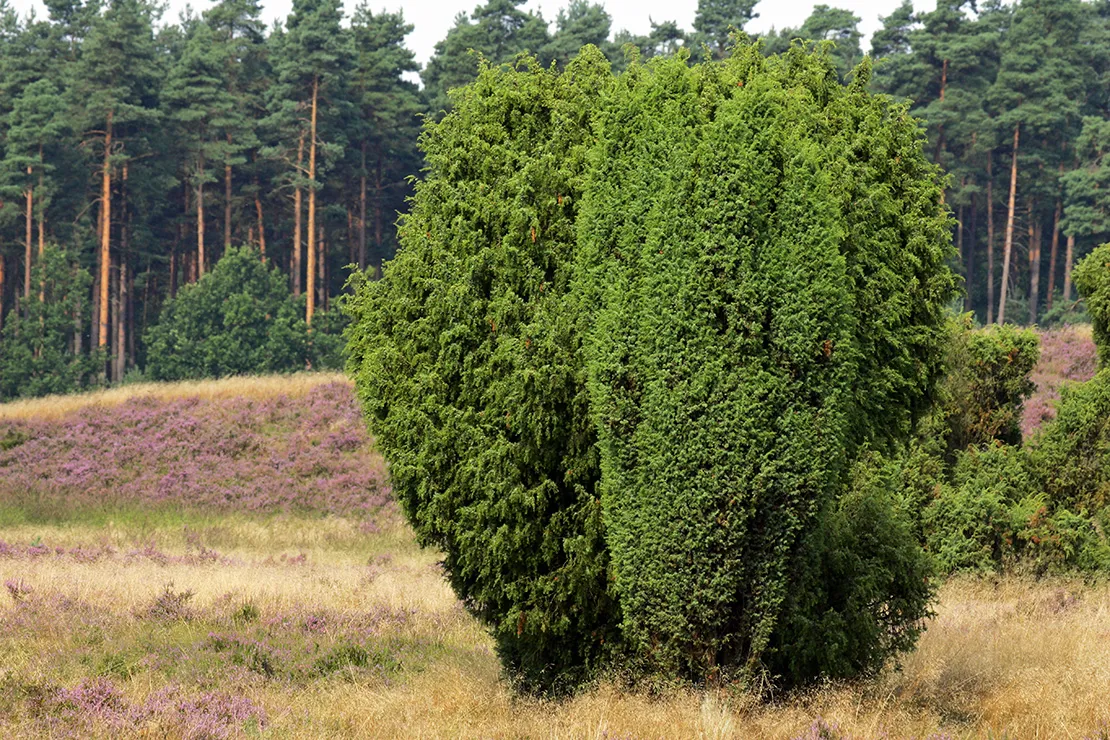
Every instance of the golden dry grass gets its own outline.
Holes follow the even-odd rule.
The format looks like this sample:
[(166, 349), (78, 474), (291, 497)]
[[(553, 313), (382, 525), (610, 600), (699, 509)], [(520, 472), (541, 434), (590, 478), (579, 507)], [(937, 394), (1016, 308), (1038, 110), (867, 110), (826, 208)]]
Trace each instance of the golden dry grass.
[(49, 396), (0, 404), (0, 420), (56, 419), (88, 406), (115, 406), (137, 397), (171, 400), (188, 397), (198, 397), (204, 400), (211, 400), (243, 397), (255, 399), (269, 398), (279, 394), (295, 397), (303, 396), (313, 388), (323, 384), (347, 380), (342, 373), (324, 372), (303, 372), (285, 375), (242, 376), (213, 380), (184, 381), (171, 383), (138, 383), (78, 394)]
[[(414, 620), (391, 628), (397, 637), (430, 640), (438, 646), (427, 664), (388, 682), (372, 678), (330, 679), (296, 685), (278, 682), (239, 688), (269, 713), (268, 737), (490, 738), (788, 738), (802, 735), (819, 716), (854, 737), (926, 737), (937, 732), (959, 737), (1055, 738), (1091, 736), (1110, 716), (1110, 586), (1064, 581), (957, 579), (942, 587), (937, 613), (915, 652), (905, 657), (902, 668), (870, 681), (824, 687), (761, 706), (735, 690), (708, 694), (689, 690), (654, 698), (607, 682), (564, 702), (519, 698), (502, 679), (489, 637), (460, 607), (435, 566), (436, 554), (417, 549), (405, 524), (397, 522), (370, 536), (345, 519), (288, 517), (268, 521), (232, 520), (209, 528), (138, 527), (134, 523), (97, 528), (76, 523), (0, 527), (0, 539), (18, 543), (36, 538), (65, 548), (95, 541), (125, 550), (154, 541), (166, 553), (182, 553), (198, 537), (233, 561), (220, 565), (159, 564), (146, 560), (79, 563), (66, 558), (0, 559), (0, 581), (21, 577), (38, 593), (62, 593), (84, 600), (128, 625), (140, 623), (136, 613), (169, 582), (196, 592), (195, 604), (202, 608), (229, 594), (256, 603), (264, 612), (300, 604), (344, 612), (381, 608), (416, 610)], [(0, 647), (3, 670), (30, 680), (71, 683), (83, 676), (80, 664), (45, 664), (38, 656), (52, 654), (66, 631), (46, 624), (34, 639)], [(161, 686), (157, 674), (138, 672), (123, 687), (130, 696), (142, 698)], [(10, 737), (32, 736), (39, 727), (13, 720), (0, 733)], [(305, 552), (305, 566), (277, 566), (266, 558)], [(371, 578), (367, 578), (367, 563), (385, 551), (393, 558)]]

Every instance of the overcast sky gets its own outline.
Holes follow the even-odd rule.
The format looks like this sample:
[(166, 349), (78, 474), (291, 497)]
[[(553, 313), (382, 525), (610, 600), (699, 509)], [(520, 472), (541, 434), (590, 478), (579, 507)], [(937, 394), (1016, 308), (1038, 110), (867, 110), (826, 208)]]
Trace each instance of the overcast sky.
[[(482, 2), (478, 0), (369, 0), (372, 9), (402, 10), (407, 21), (416, 28), (406, 41), (422, 65), (431, 57), (435, 43), (443, 38), (459, 12), (469, 13)], [(681, 28), (690, 30), (698, 0), (600, 0), (613, 19), (613, 30), (626, 29), (636, 34), (645, 34), (649, 29), (651, 19), (657, 22), (675, 20)], [(761, 32), (769, 29), (800, 25), (809, 14), (814, 2), (810, 0), (763, 0), (755, 7), (759, 17), (749, 24), (748, 31)], [(826, 4), (850, 10), (861, 18), (860, 30), (864, 33), (864, 51), (869, 51), (869, 36), (879, 27), (879, 17), (887, 15), (899, 4), (901, 0), (825, 0)], [(289, 14), (292, 0), (262, 0), (265, 18), (268, 24)], [(525, 8), (540, 11), (546, 20), (553, 22), (558, 10), (566, 5), (566, 0), (529, 0)], [(200, 12), (211, 4), (205, 0), (168, 0), (169, 9), (165, 20), (175, 20), (188, 4)], [(23, 15), (33, 7), (41, 17), (45, 13), (39, 0), (12, 0), (13, 7)], [(935, 4), (934, 0), (913, 0), (918, 9), (931, 9)], [(358, 0), (344, 0), (348, 16)]]

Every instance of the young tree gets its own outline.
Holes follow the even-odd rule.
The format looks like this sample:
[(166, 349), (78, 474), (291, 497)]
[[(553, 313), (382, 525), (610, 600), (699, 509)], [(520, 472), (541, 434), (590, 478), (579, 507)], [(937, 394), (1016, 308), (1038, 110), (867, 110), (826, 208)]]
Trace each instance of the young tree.
[[(355, 55), (350, 86), (358, 117), (357, 127), (352, 127), (357, 146), (358, 202), (358, 239), (357, 262), (360, 270), (372, 264), (379, 269), (392, 252), (386, 245), (385, 226), (402, 207), (408, 192), (407, 175), (419, 169), (419, 154), (416, 147), (423, 101), (416, 86), (403, 78), (404, 74), (418, 69), (412, 52), (403, 46), (404, 38), (414, 27), (405, 23), (402, 14), (381, 13), (375, 16), (364, 2), (356, 8), (352, 21), (351, 32)], [(367, 209), (372, 210), (373, 236), (373, 254), (368, 254)]]
[[(342, 8), (338, 0), (296, 0), (287, 23), (286, 32), (274, 64), (277, 81), (272, 90), (272, 100), (278, 101), (278, 114), (289, 121), (294, 121), (298, 132), (298, 173), (297, 188), (303, 187), (307, 192), (306, 255), (306, 322), (310, 327), (316, 307), (318, 235), (317, 228), (317, 194), (320, 188), (318, 155), (324, 142), (319, 137), (322, 127), (322, 116), (331, 117), (334, 106), (342, 102), (342, 76), (352, 51), (344, 46), (349, 36), (341, 31)], [(332, 158), (339, 154), (335, 149), (329, 149)]]
[(95, 312), (98, 317), (95, 335), (97, 347), (103, 351), (108, 346), (113, 178), (130, 157), (137, 153), (127, 150), (127, 140), (158, 119), (157, 80), (152, 29), (152, 8), (141, 0), (113, 0), (104, 13), (95, 20), (83, 45), (70, 90), (73, 104), (79, 112), (78, 120), (85, 146), (90, 150), (98, 147), (99, 193), (99, 215), (98, 294)]

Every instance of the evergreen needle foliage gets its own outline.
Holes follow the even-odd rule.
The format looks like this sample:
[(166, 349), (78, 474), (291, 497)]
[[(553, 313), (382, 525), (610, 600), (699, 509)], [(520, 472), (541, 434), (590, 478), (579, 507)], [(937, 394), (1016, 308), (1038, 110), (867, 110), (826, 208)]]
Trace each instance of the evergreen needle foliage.
[(477, 82), (455, 93), (451, 114), (427, 125), (422, 141), (430, 167), (400, 228), (402, 249), (378, 283), (360, 282), (353, 302), (349, 366), (379, 445), (390, 462), (396, 491), (423, 542), (443, 548), (448, 579), (470, 609), (490, 626), (507, 668), (530, 688), (568, 689), (607, 665), (696, 682), (769, 677), (783, 685), (868, 672), (914, 642), (930, 596), (927, 562), (893, 503), (890, 481), (846, 494), (859, 451), (900, 441), (932, 401), (947, 338), (943, 310), (954, 292), (949, 225), (936, 168), (922, 156), (922, 135), (903, 107), (866, 92), (868, 66), (843, 87), (831, 57), (798, 47), (766, 60), (756, 46), (737, 49), (729, 60), (690, 66), (683, 57), (637, 62), (616, 78), (598, 49), (588, 48), (560, 74), (523, 58), (512, 68), (484, 68)]

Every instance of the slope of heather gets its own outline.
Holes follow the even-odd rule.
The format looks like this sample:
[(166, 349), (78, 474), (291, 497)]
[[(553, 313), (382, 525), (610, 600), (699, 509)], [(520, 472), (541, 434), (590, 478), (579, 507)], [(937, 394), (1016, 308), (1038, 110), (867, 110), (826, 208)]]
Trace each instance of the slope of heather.
[(243, 511), (274, 513), (294, 510), (369, 517), (391, 501), (383, 462), (373, 451), (350, 385), (339, 376), (326, 376), (315, 383), (288, 379), (284, 393), (279, 378), (250, 381), (241, 379), (222, 384), (240, 392), (231, 396), (215, 392), (220, 383), (138, 388), (128, 395), (123, 388), (108, 396), (95, 394), (40, 402), (41, 415), (34, 415), (35, 403), (0, 407), (0, 500), (6, 508), (16, 504), (44, 510), (113, 506), (199, 508), (214, 512)]
[(1060, 399), (1060, 388), (1068, 382), (1083, 382), (1093, 377), (1097, 368), (1097, 355), (1090, 324), (1044, 330), (1040, 332), (1041, 344), (1041, 356), (1032, 376), (1037, 389), (1024, 406), (1022, 425), (1023, 436), (1028, 439), (1046, 422), (1056, 418), (1056, 402)]

